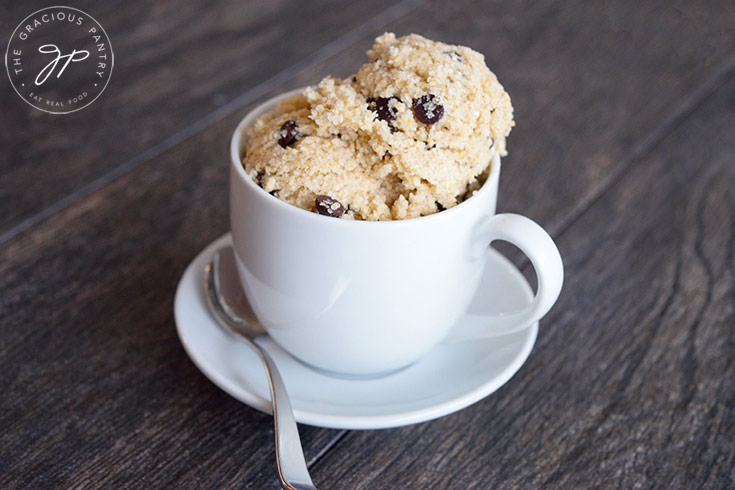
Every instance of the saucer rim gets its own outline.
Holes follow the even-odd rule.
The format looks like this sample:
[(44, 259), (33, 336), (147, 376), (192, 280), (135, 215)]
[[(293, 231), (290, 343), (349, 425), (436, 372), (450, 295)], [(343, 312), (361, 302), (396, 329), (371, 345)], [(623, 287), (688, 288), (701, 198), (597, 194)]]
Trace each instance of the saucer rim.
[[(524, 342), (512, 361), (505, 365), (501, 372), (470, 390), (452, 399), (425, 407), (388, 414), (374, 415), (344, 415), (324, 413), (299, 409), (297, 401), (291, 400), (295, 417), (298, 423), (330, 429), (361, 430), (385, 429), (410, 425), (435, 419), (463, 409), (485, 398), (496, 391), (506, 383), (517, 373), (528, 358), (536, 342), (538, 331), (538, 321), (519, 332), (527, 334)], [(201, 373), (216, 386), (237, 400), (264, 413), (272, 414), (271, 402), (219, 373), (217, 369), (203, 362), (205, 356), (200, 356), (186, 340), (183, 324), (182, 300), (184, 288), (195, 287), (194, 295), (198, 293), (198, 287), (188, 281), (195, 281), (197, 267), (203, 269), (207, 257), (211, 255), (215, 249), (232, 242), (231, 233), (227, 232), (205, 246), (190, 262), (182, 274), (176, 289), (174, 301), (174, 318), (178, 337), (187, 355)], [(531, 287), (521, 273), (505, 256), (490, 247), (488, 253), (492, 253), (524, 286), (529, 301), (534, 297)], [(298, 363), (305, 369), (311, 369), (306, 365)], [(215, 328), (214, 320), (207, 311)], [(241, 342), (233, 337), (232, 342)], [(326, 375), (315, 370), (317, 374)]]

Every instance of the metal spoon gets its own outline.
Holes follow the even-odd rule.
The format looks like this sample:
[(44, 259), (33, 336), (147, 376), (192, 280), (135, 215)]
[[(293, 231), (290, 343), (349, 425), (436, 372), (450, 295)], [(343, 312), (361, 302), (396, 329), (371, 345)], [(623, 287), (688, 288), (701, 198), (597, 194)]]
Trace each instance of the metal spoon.
[(245, 320), (248, 316), (249, 307), (237, 275), (236, 264), (232, 247), (228, 246), (215, 252), (205, 271), (205, 287), (210, 310), (226, 330), (244, 341), (255, 350), (263, 362), (269, 383), (275, 427), (275, 443), (278, 472), (282, 488), (288, 490), (316, 490), (308, 472), (293, 412), (284, 383), (273, 359), (254, 339), (266, 335), (265, 330), (257, 324)]

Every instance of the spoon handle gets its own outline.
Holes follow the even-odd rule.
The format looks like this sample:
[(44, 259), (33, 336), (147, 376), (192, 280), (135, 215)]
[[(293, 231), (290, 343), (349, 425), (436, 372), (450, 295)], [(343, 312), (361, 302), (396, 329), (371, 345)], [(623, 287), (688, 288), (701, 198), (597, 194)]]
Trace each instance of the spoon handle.
[(285, 385), (273, 359), (268, 352), (253, 340), (251, 342), (263, 362), (270, 387), (274, 425), (277, 465), (282, 487), (286, 490), (317, 490), (311, 480), (304, 457), (296, 422)]

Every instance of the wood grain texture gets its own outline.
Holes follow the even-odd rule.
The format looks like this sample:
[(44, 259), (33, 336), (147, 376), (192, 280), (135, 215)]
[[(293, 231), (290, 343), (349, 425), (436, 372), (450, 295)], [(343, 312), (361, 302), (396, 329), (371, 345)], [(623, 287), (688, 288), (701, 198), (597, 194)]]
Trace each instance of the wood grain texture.
[[(498, 211), (525, 214), (553, 232), (563, 229), (628, 169), (634, 159), (645, 153), (708, 95), (735, 62), (735, 11), (725, 2), (702, 4), (683, 1), (611, 2), (570, 1), (492, 2), (467, 0), (452, 2), (431, 2), (385, 27), (399, 35), (415, 32), (443, 41), (468, 45), (484, 54), (488, 64), (511, 95), (517, 123), (508, 140), (509, 154), (503, 161)], [(345, 75), (360, 63), (369, 38), (337, 54), (345, 66), (336, 74)], [(500, 248), (520, 264), (527, 263), (518, 252), (501, 244)], [(311, 71), (296, 77), (297, 86), (315, 82)], [(319, 65), (328, 74), (332, 59)]]
[(729, 83), (633, 168), (558, 239), (567, 270), (566, 285), (554, 314), (543, 322), (538, 343), (527, 363), (509, 384), (480, 404), (437, 421), (397, 430), (349, 433), (312, 469), (316, 476), (342, 482), (345, 488), (734, 488), (735, 472), (735, 222), (735, 71)]
[[(4, 249), (2, 264), (3, 281), (0, 362), (4, 368), (0, 381), (0, 427), (14, 427), (0, 434), (0, 488), (42, 488), (52, 484), (59, 487), (142, 488), (169, 486), (180, 488), (225, 488), (252, 481), (276, 484), (272, 436), (272, 419), (234, 400), (207, 381), (187, 358), (173, 328), (172, 310), (174, 287), (193, 253), (227, 228), (225, 150), (229, 120), (213, 131), (194, 137), (144, 171), (137, 171), (85, 199), (83, 207), (73, 206), (62, 213), (76, 229), (72, 234), (54, 226), (39, 234), (28, 234), (18, 244)], [(302, 437), (308, 460), (329, 444), (337, 432), (304, 427)]]
[[(384, 28), (468, 44), (484, 52), (515, 100), (519, 124), (510, 140), (511, 155), (505, 162), (500, 208), (530, 215), (552, 229), (564, 229), (560, 244), (566, 261), (567, 286), (554, 313), (544, 323), (537, 347), (519, 374), (495, 395), (452, 416), (403, 429), (349, 433), (304, 427), (304, 445), (319, 488), (440, 488), (642, 486), (733, 486), (733, 449), (732, 322), (732, 257), (733, 236), (732, 155), (732, 82), (690, 118), (687, 109), (700, 101), (694, 95), (730, 63), (732, 26), (717, 7), (645, 4), (610, 6), (454, 2), (427, 7)], [(234, 124), (254, 104), (250, 103), (4, 244), (0, 252), (0, 424), (0, 444), (0, 487), (276, 488), (270, 418), (231, 400), (199, 374), (180, 348), (173, 325), (172, 306), (175, 285), (188, 262), (204, 245), (227, 230), (227, 143)], [(372, 31), (332, 56), (312, 63), (272, 89), (273, 93), (318, 80), (324, 73), (346, 74), (360, 63)], [(653, 147), (674, 126), (671, 113), (682, 113), (677, 131)], [(653, 150), (645, 159), (631, 157), (642, 147)], [(610, 22), (612, 11), (624, 27)], [(556, 155), (541, 165), (541, 155)], [(596, 67), (592, 78), (584, 67)]]
[[(370, 2), (259, 0), (244, 2), (225, 0), (207, 1), (198, 0), (186, 2), (78, 2), (73, 4), (96, 18), (107, 31), (115, 54), (115, 65), (109, 85), (100, 98), (84, 110), (65, 115), (46, 114), (27, 105), (13, 92), (6, 75), (0, 78), (0, 146), (3, 150), (0, 168), (0, 235), (122, 165), (129, 167), (136, 164), (141, 154), (149, 158), (199, 128), (196, 122), (219, 110), (232, 111), (244, 103), (238, 101), (230, 110), (228, 103), (289, 68), (319, 58), (321, 49), (390, 8), (393, 3), (386, 0)], [(18, 2), (0, 17), (3, 44), (21, 20), (48, 2)]]
[(650, 143), (647, 138), (691, 106), (688, 98), (724, 67), (735, 64), (735, 52), (730, 48), (735, 42), (735, 10), (726, 2), (700, 3), (668, 0), (608, 2), (583, 0), (567, 2), (546, 1), (538, 2), (433, 2), (431, 7), (389, 26), (399, 32), (420, 31), (429, 36), (471, 46), (485, 54), (488, 64), (508, 90), (513, 102), (517, 124), (508, 140), (509, 155), (504, 161), (499, 210), (523, 213), (553, 230), (566, 222), (558, 221), (583, 209), (629, 166), (631, 156)]

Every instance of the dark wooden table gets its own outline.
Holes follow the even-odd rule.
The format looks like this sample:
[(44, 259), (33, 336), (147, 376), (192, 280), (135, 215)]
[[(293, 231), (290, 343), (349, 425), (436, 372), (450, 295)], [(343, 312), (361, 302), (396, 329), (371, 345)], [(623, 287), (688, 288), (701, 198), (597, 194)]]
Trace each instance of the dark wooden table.
[[(67, 115), (49, 115), (25, 105), (0, 75), (0, 488), (277, 488), (271, 417), (238, 402), (210, 383), (188, 359), (175, 334), (172, 307), (175, 287), (185, 267), (205, 245), (228, 230), (226, 145), (234, 125), (252, 107), (273, 94), (314, 82), (327, 74), (344, 76), (356, 70), (377, 33), (416, 33), (480, 50), (512, 96), (517, 120), (503, 172), (499, 210), (526, 214), (546, 227), (557, 240), (565, 261), (566, 283), (558, 304), (542, 322), (538, 341), (526, 364), (511, 381), (489, 397), (461, 411), (429, 422), (392, 430), (343, 431), (301, 426), (304, 448), (315, 483), (323, 489), (610, 488), (735, 488), (735, 5), (728, 1), (694, 2), (684, 0), (489, 2), (464, 0), (442, 1), (360, 2), (259, 0), (245, 3), (228, 0), (101, 2), (77, 0), (72, 5), (89, 12), (107, 29), (117, 58), (107, 91), (89, 108)], [(30, 1), (0, 6), (0, 39), (4, 44), (20, 20), (48, 2)], [(529, 272), (525, 259), (510, 251), (518, 266)]]

